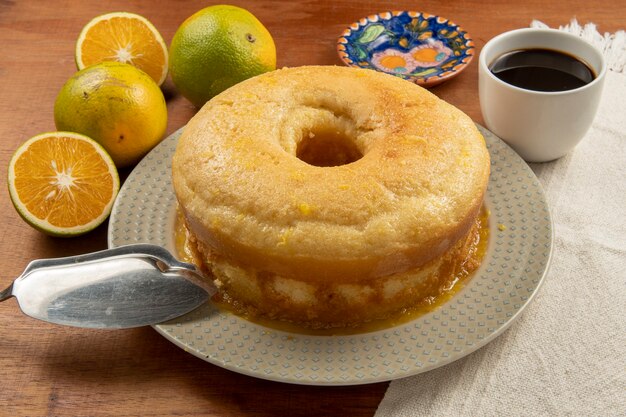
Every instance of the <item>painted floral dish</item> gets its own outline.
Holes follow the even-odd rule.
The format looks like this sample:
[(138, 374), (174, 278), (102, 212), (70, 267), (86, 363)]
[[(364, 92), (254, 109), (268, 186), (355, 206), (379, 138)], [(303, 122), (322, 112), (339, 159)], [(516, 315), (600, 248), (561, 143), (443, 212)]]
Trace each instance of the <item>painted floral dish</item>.
[(342, 33), (337, 42), (337, 49), (340, 59), (348, 66), (371, 69), (395, 75), (425, 87), (432, 87), (459, 74), (473, 59), (475, 48), (472, 40), (468, 33), (452, 21), (438, 16), (412, 11), (391, 11), (368, 16), (352, 24)]

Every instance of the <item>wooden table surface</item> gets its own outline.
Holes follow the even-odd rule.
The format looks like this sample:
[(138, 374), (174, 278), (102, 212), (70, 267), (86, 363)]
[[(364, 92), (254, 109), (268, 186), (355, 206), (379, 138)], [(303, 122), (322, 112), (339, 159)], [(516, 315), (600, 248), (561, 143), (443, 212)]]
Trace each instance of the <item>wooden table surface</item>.
[[(385, 392), (388, 382), (349, 387), (322, 387), (291, 385), (257, 379), (232, 372), (205, 362), (179, 349), (149, 327), (116, 331), (84, 330), (51, 325), (24, 317), (13, 299), (0, 304), (0, 416), (150, 415), (161, 416), (272, 416), (325, 415), (372, 416)], [(5, 184), (8, 161), (21, 142), (38, 133), (54, 130), (53, 103), (62, 85), (75, 72), (74, 45), (81, 28), (93, 17), (111, 11), (137, 12), (152, 21), (169, 44), (178, 25), (188, 16), (211, 3), (207, 1), (25, 1), (1, 0), (0, 5), (0, 44), (4, 47), (0, 64), (0, 183)], [(447, 17), (459, 24), (472, 35), (479, 52), (487, 40), (504, 31), (527, 26), (535, 17), (552, 26), (567, 23), (574, 15), (582, 23), (594, 21), (602, 32), (619, 30), (626, 22), (626, 1), (607, 2), (526, 0), (522, 2), (486, 1), (363, 1), (238, 1), (234, 3), (248, 9), (262, 21), (272, 34), (276, 43), (279, 67), (312, 64), (341, 65), (335, 50), (336, 38), (348, 24), (366, 15), (387, 10), (418, 10)], [(7, 287), (31, 259), (73, 255), (106, 248), (107, 224), (85, 236), (71, 239), (50, 238), (30, 228), (16, 213), (5, 186), (0, 196), (0, 287)], [(433, 89), (434, 93), (465, 111), (478, 123), (482, 123), (477, 92), (477, 58), (456, 78)], [(168, 134), (183, 126), (196, 111), (190, 103), (178, 94), (168, 78), (163, 88), (168, 104)]]

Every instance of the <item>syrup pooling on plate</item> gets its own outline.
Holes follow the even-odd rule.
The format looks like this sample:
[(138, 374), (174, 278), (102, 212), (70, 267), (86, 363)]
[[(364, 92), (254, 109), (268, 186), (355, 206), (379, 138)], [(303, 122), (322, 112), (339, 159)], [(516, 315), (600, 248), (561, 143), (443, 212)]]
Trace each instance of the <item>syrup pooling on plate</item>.
[[(387, 318), (366, 322), (355, 326), (315, 329), (294, 323), (244, 314), (228, 296), (218, 292), (212, 299), (212, 303), (220, 309), (231, 313), (250, 321), (268, 328), (291, 333), (323, 336), (344, 335), (367, 333), (389, 328), (409, 322), (435, 310), (449, 301), (460, 291), (471, 278), (475, 272), (476, 268), (467, 268), (463, 267), (458, 271), (450, 272), (450, 277), (441, 288), (439, 295), (421, 300), (412, 307), (400, 310), (395, 314)], [(176, 253), (183, 262), (197, 263), (195, 252), (188, 242), (188, 232), (184, 224), (184, 217), (178, 208), (177, 213), (174, 232), (175, 236)], [(476, 243), (468, 261), (482, 263), (487, 250), (489, 235), (489, 211), (483, 206), (477, 221), (479, 225)]]

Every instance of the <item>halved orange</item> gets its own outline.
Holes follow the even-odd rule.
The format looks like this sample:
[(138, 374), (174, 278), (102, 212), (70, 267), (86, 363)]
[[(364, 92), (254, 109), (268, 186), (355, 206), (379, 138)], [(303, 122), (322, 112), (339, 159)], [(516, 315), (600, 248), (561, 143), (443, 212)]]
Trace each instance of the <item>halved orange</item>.
[(8, 167), (8, 186), (11, 200), (17, 211), (26, 222), (40, 231), (55, 236), (76, 236), (87, 232), (97, 227), (109, 216), (119, 189), (119, 176), (114, 163), (101, 145), (86, 136), (69, 132), (50, 132), (33, 137), (20, 146), (13, 155)]
[(124, 12), (113, 12), (93, 18), (82, 30), (76, 43), (75, 56), (76, 63), (79, 70), (91, 65), (106, 61), (117, 61), (133, 65), (142, 70), (152, 77), (159, 86), (163, 83), (167, 75), (168, 67), (168, 52), (167, 47), (161, 35), (151, 22), (142, 16), (136, 14)]

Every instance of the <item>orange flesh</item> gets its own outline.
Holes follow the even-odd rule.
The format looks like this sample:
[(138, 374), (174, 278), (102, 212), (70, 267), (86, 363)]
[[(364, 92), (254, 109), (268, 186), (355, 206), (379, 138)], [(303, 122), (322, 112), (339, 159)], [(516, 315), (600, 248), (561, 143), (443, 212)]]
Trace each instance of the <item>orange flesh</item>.
[[(104, 61), (118, 61), (132, 64), (147, 73), (152, 78), (157, 81), (161, 78), (166, 59), (161, 45), (156, 41), (153, 32), (142, 22), (136, 19), (125, 17), (114, 17), (102, 21), (90, 28), (81, 46), (81, 57), (85, 67)], [(127, 52), (133, 57), (128, 60), (120, 59), (120, 56), (124, 56), (125, 52), (120, 54), (120, 50)]]
[(20, 200), (31, 214), (58, 227), (71, 227), (86, 224), (101, 214), (113, 197), (113, 179), (106, 164), (89, 143), (64, 137), (51, 137), (32, 143), (15, 163), (15, 188)]

